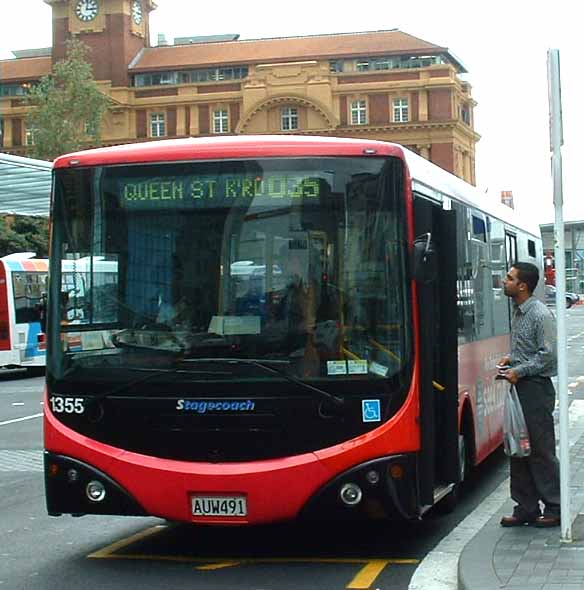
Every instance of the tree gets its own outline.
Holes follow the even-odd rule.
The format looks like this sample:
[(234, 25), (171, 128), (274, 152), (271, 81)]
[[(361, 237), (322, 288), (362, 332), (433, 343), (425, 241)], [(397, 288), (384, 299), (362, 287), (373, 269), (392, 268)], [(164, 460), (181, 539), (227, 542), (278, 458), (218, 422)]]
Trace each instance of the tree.
[(48, 254), (48, 218), (43, 217), (0, 215), (0, 257), (17, 252), (35, 252), (38, 257), (45, 258)]
[(28, 96), (28, 104), (31, 108), (27, 117), (28, 128), (32, 130), (34, 140), (31, 152), (32, 157), (51, 160), (60, 155), (87, 147), (88, 144), (99, 145), (101, 141), (101, 132), (102, 120), (110, 102), (109, 98), (100, 91), (94, 79), (91, 66), (87, 60), (89, 48), (78, 40), (68, 41), (66, 59), (55, 64), (52, 73), (42, 78), (37, 86), (33, 87)]

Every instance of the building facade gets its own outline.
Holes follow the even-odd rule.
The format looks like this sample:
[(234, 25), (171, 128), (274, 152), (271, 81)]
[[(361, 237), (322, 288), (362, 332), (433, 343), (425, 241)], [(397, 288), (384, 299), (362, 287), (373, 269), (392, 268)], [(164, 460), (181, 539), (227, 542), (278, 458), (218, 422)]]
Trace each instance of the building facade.
[(400, 143), (471, 183), (475, 184), (475, 145), (479, 138), (473, 127), (474, 102), (469, 84), (459, 76), (466, 72), (461, 62), (447, 50), (397, 30), (241, 41), (237, 35), (175, 39), (171, 46), (161, 39), (156, 47), (149, 46), (149, 18), (156, 5), (152, 0), (42, 0), (52, 6), (53, 44), (50, 49), (15, 52), (16, 59), (0, 61), (0, 112), (2, 119), (0, 151), (25, 156), (34, 136), (26, 127), (26, 108), (23, 98), (29, 86), (51, 71), (52, 64), (65, 57), (66, 41), (74, 36), (89, 46), (94, 75), (102, 91), (113, 100), (104, 122), (102, 141), (106, 145), (179, 137), (224, 134), (284, 133), (363, 137)]

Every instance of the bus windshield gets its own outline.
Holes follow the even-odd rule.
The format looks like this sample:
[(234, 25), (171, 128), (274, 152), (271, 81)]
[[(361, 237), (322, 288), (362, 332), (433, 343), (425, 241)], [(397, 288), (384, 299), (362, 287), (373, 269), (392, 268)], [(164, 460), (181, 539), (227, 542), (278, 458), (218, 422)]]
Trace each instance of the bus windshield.
[[(277, 373), (259, 370), (257, 363), (269, 363), (296, 378), (319, 380), (379, 380), (395, 376), (411, 364), (412, 342), (406, 261), (407, 252), (403, 164), (397, 157), (327, 158), (276, 158), (112, 166), (56, 170), (49, 321), (52, 325), (48, 371), (55, 379), (75, 378), (136, 379), (135, 370), (171, 369), (207, 380), (278, 379)], [(229, 359), (251, 359), (255, 362), (229, 363)]]

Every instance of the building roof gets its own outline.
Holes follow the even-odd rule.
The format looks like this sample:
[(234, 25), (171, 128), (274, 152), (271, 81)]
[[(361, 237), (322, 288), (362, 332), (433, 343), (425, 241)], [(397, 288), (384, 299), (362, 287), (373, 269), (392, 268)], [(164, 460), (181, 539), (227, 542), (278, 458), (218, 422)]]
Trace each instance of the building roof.
[[(175, 39), (175, 45), (145, 48), (135, 58), (129, 68), (133, 73), (228, 65), (300, 61), (312, 59), (325, 59), (395, 55), (405, 55), (445, 54), (461, 73), (466, 72), (463, 63), (446, 48), (438, 46), (397, 30), (345, 33), (296, 37), (247, 40), (221, 40), (231, 36), (219, 36), (199, 37), (186, 44), (187, 38)], [(39, 79), (52, 71), (52, 59), (50, 55), (37, 55), (47, 50), (25, 50), (18, 52), (18, 59), (0, 60), (0, 80), (4, 83)]]
[(48, 216), (50, 201), (52, 163), (46, 161), (26, 158), (0, 153), (0, 213), (9, 213), (21, 215), (31, 215)]
[(231, 41), (145, 48), (129, 68), (135, 72), (177, 69), (196, 66), (211, 66), (274, 62), (282, 62), (362, 56), (403, 55), (447, 54), (462, 72), (466, 71), (461, 63), (446, 48), (435, 45), (398, 30), (348, 33), (295, 37)]
[(224, 34), (222, 35), (214, 35), (200, 36), (184, 37), (174, 38), (174, 45), (185, 45), (197, 43), (224, 42), (231, 41), (235, 41), (239, 39), (239, 34)]
[[(580, 228), (584, 229), (584, 220), (569, 220), (563, 219), (564, 226), (569, 227), (573, 227), (576, 229), (580, 229)], [(551, 222), (552, 223), (543, 223), (539, 225), (539, 226), (542, 231), (553, 231), (555, 227), (555, 223)]]
[(11, 81), (37, 80), (51, 72), (52, 66), (52, 58), (48, 56), (39, 57), (23, 58), (0, 61), (0, 80), (4, 83)]
[(52, 57), (52, 46), (47, 48), (38, 48), (19, 50), (13, 50), (12, 52), (15, 57), (19, 59), (23, 58), (42, 57)]

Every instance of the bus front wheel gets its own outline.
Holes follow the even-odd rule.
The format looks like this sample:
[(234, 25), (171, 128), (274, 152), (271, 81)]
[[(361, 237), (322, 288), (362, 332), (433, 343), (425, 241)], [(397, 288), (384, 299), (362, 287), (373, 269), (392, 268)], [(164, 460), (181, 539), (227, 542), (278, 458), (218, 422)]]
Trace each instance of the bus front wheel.
[(459, 467), (459, 482), (455, 484), (453, 488), (437, 505), (440, 511), (445, 514), (451, 512), (455, 509), (459, 502), (462, 490), (461, 489), (467, 475), (468, 469), (468, 457), (466, 440), (464, 434), (459, 434), (458, 439)]

